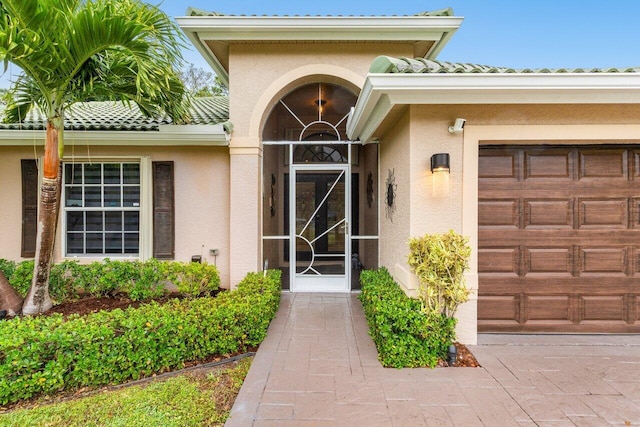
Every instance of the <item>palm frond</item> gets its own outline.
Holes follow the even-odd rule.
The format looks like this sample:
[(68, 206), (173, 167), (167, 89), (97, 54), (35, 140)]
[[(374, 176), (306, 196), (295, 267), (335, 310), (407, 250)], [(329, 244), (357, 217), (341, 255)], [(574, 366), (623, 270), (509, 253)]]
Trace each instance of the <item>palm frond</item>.
[(41, 106), (46, 103), (32, 79), (25, 75), (21, 75), (16, 81), (10, 90), (11, 96), (7, 97), (8, 101), (4, 113), (3, 121), (9, 123), (15, 123), (24, 122), (28, 114), (34, 106)]
[(156, 7), (133, 0), (1, 0), (0, 5), (0, 60), (13, 62), (24, 70), (46, 101), (42, 105), (47, 116), (56, 115), (73, 103), (95, 99), (119, 99), (137, 103), (145, 114), (155, 115), (165, 113), (178, 122), (187, 120), (185, 91), (177, 73), (181, 60), (181, 49), (184, 38), (175, 23)]

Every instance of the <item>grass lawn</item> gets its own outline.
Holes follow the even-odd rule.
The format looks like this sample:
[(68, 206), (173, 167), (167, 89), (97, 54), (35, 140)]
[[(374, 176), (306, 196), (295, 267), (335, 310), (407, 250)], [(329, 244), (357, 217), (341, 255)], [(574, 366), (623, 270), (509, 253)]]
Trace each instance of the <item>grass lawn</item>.
[(0, 426), (45, 426), (49, 427), (66, 426), (142, 426), (146, 427), (222, 426), (226, 420), (232, 405), (251, 364), (251, 358), (245, 358), (234, 364), (212, 368), (194, 370), (168, 379), (156, 380), (146, 384), (102, 391), (89, 396), (42, 406), (15, 409), (0, 415)]

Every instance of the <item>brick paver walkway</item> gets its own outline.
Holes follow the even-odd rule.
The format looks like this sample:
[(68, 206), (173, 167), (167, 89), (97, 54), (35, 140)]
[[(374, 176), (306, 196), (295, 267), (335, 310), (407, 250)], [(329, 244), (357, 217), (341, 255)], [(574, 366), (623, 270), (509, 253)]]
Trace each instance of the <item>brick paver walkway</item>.
[(284, 293), (279, 311), (271, 326), (267, 337), (261, 346), (234, 406), (226, 426), (492, 426), (567, 426), (640, 425), (640, 336), (601, 335), (583, 336), (481, 335), (481, 345), (470, 347), (483, 368), (399, 369), (383, 368), (380, 364), (357, 296), (352, 294), (296, 294)]

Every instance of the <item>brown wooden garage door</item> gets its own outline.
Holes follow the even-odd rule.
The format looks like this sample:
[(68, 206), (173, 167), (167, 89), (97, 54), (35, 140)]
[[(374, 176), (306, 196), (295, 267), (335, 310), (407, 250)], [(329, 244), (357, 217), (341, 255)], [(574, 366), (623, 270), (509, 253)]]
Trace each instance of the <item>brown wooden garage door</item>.
[(507, 147), (481, 147), (479, 163), (479, 278), (478, 331), (567, 332), (640, 332), (640, 146), (531, 146)]

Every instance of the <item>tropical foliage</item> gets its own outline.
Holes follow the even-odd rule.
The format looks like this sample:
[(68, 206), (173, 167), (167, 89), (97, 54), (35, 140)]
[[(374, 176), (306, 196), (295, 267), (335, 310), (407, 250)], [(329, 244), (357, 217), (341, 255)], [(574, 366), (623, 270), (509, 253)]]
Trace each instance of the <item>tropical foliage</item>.
[(451, 230), (445, 234), (426, 234), (422, 237), (412, 238), (409, 242), (410, 253), (408, 257), (408, 263), (418, 277), (419, 283), (419, 298), (422, 303), (422, 310), (428, 314), (443, 314), (452, 317), (460, 303), (467, 302), (470, 290), (465, 286), (464, 277), (464, 272), (469, 269), (469, 259), (471, 252), (467, 239)]
[(108, 99), (137, 104), (143, 113), (149, 115), (166, 113), (179, 123), (188, 119), (183, 85), (177, 71), (181, 59), (179, 31), (174, 22), (156, 7), (133, 0), (1, 0), (0, 5), (0, 58), (6, 66), (11, 61), (25, 72), (12, 86), (13, 98), (5, 110), (5, 121), (21, 121), (35, 105), (41, 110), (46, 119), (46, 134), (39, 205), (38, 232), (33, 281), (23, 307), (23, 314), (33, 314), (45, 311), (51, 307), (48, 286), (60, 201), (62, 166), (60, 159), (64, 156), (64, 124), (65, 112), (73, 103), (96, 99)]

